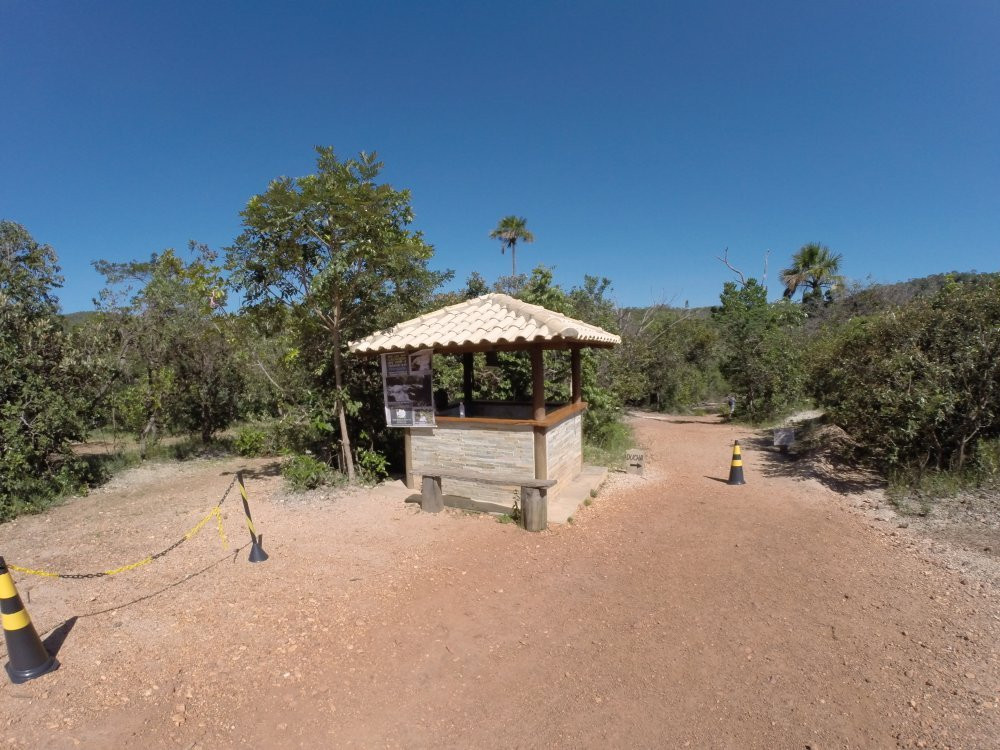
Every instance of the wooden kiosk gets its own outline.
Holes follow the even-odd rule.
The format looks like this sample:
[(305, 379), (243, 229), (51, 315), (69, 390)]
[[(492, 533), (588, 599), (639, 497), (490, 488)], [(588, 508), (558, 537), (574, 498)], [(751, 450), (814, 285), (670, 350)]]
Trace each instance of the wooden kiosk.
[[(364, 355), (432, 350), (434, 354), (461, 354), (463, 365), (463, 397), (460, 402), (436, 405), (434, 427), (405, 427), (405, 482), (412, 489), (421, 478), (424, 509), (439, 510), (442, 504), (464, 507), (456, 498), (469, 498), (484, 510), (509, 510), (519, 493), (527, 527), (543, 525), (546, 497), (556, 497), (582, 470), (582, 417), (587, 407), (581, 395), (581, 349), (585, 347), (611, 347), (621, 342), (619, 337), (597, 327), (496, 292), (438, 310), (350, 344), (350, 351)], [(478, 353), (507, 352), (530, 351), (532, 369), (531, 402), (478, 401), (474, 399), (474, 356)], [(567, 351), (570, 361), (571, 396), (568, 403), (546, 403), (543, 351), (556, 350)]]

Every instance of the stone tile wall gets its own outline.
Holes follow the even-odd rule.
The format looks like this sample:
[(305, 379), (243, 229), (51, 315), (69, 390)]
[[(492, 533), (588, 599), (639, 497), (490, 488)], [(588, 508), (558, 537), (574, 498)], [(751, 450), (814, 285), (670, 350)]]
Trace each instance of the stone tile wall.
[[(419, 490), (423, 469), (442, 471), (473, 472), (496, 476), (535, 477), (534, 432), (531, 426), (468, 424), (449, 424), (426, 429), (411, 428), (411, 472)], [(548, 478), (557, 480), (557, 484), (547, 492), (550, 498), (557, 497), (582, 469), (582, 414), (576, 414), (548, 430), (546, 436)], [(501, 486), (442, 479), (443, 493), (511, 506), (517, 485)]]
[(548, 477), (559, 481), (549, 492), (550, 497), (556, 496), (574, 479), (579, 475), (582, 469), (582, 413), (578, 413), (548, 430), (546, 434)]
[[(411, 472), (415, 475), (418, 489), (423, 468), (460, 472), (480, 472), (484, 474), (534, 477), (534, 439), (532, 426), (491, 426), (479, 424), (459, 425), (450, 424), (428, 429), (411, 428)], [(442, 483), (442, 492), (511, 506), (516, 486), (485, 485), (444, 479)]]

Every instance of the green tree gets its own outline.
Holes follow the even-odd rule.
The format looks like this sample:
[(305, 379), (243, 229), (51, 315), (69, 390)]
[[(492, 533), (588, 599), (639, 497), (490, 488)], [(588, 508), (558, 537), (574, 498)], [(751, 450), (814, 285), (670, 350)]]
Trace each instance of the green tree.
[(155, 441), (163, 428), (181, 429), (199, 433), (204, 443), (235, 420), (243, 385), (237, 345), (226, 324), (224, 283), (214, 250), (192, 242), (189, 247), (195, 258), (186, 264), (172, 249), (151, 256), (150, 260), (119, 263), (98, 261), (93, 265), (108, 281), (100, 302), (102, 314), (97, 322), (112, 339), (122, 343), (120, 356), (117, 347), (110, 349), (118, 359), (107, 364), (108, 377), (121, 383), (113, 392), (112, 404), (128, 428), (137, 431), (143, 456), (149, 442)]
[(780, 277), (785, 286), (784, 299), (791, 299), (799, 289), (803, 289), (803, 302), (817, 304), (825, 300), (829, 301), (831, 293), (844, 283), (839, 273), (842, 255), (832, 253), (828, 247), (819, 243), (809, 243), (804, 245), (793, 255), (791, 267), (781, 270)]
[(502, 255), (508, 247), (512, 255), (512, 278), (516, 278), (516, 246), (519, 241), (529, 243), (534, 241), (534, 236), (526, 227), (526, 218), (510, 215), (501, 219), (496, 227), (490, 234), (491, 239), (500, 239)]
[(572, 316), (589, 323), (601, 327), (610, 332), (618, 330), (617, 309), (615, 303), (607, 295), (611, 292), (612, 284), (609, 278), (585, 275), (582, 286), (572, 288), (569, 293), (569, 304), (572, 309)]
[[(407, 229), (413, 218), (409, 192), (376, 182), (383, 167), (374, 154), (361, 153), (357, 158), (339, 160), (331, 147), (317, 147), (317, 172), (300, 178), (281, 177), (272, 181), (264, 193), (252, 197), (242, 212), (243, 231), (227, 253), (234, 285), (244, 293), (244, 306), (276, 329), (291, 329), (297, 349), (289, 354), (309, 377), (312, 397), (300, 399), (313, 412), (312, 422), (323, 430), (332, 429), (326, 413), (338, 424), (341, 464), (352, 481), (355, 475), (347, 413), (356, 414), (360, 404), (349, 395), (345, 357), (346, 342), (399, 321), (420, 310), (430, 295), (450, 274), (429, 271), (426, 264), (434, 251), (420, 233)], [(373, 369), (356, 368), (371, 380)]]
[(724, 348), (721, 371), (737, 394), (740, 411), (752, 420), (758, 421), (769, 418), (794, 405), (802, 396), (805, 378), (802, 357), (801, 325), (804, 317), (801, 308), (786, 301), (768, 304), (766, 289), (755, 279), (751, 278), (742, 287), (733, 282), (725, 282), (720, 306), (712, 309), (713, 318), (719, 326)]
[(0, 223), (0, 520), (6, 520), (23, 511), (40, 508), (73, 480), (74, 463), (69, 443), (83, 439), (88, 405), (79, 395), (82, 372), (67, 348), (54, 291), (63, 284), (53, 249), (34, 240), (23, 226), (3, 219)]
[(466, 287), (462, 295), (464, 299), (472, 299), (489, 293), (489, 287), (483, 276), (476, 271), (473, 271), (468, 278), (466, 283)]
[(719, 370), (720, 350), (720, 326), (702, 311), (657, 305), (646, 308), (632, 308), (619, 311), (622, 345), (612, 351), (613, 374), (610, 381), (626, 403), (639, 404), (651, 402), (659, 409), (683, 409), (725, 393), (726, 385)]

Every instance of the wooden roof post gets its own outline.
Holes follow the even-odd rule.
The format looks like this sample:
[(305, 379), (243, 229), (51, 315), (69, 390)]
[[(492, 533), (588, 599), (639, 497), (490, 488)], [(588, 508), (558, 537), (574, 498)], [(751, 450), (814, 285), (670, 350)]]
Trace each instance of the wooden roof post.
[(578, 404), (582, 402), (582, 388), (581, 365), (581, 349), (574, 346), (571, 350), (571, 384), (572, 404)]
[(545, 382), (543, 349), (539, 344), (531, 348), (532, 382), (533, 412), (533, 420), (540, 421), (544, 419), (546, 414), (545, 407)]
[(463, 394), (466, 414), (469, 415), (473, 399), (474, 379), (474, 354), (466, 351), (463, 355)]
[[(544, 420), (546, 415), (545, 402), (544, 352), (541, 345), (532, 346), (530, 351), (532, 370), (532, 389), (533, 419), (537, 422)], [(533, 449), (536, 479), (548, 479), (547, 445), (546, 427), (536, 424), (533, 429)], [(524, 499), (522, 496), (522, 508)]]

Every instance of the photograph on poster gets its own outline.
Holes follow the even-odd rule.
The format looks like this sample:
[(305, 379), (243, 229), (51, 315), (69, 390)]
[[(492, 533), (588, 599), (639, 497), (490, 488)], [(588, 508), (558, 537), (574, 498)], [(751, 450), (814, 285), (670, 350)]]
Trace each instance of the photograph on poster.
[(385, 406), (387, 425), (391, 427), (435, 426), (433, 403), (432, 350), (422, 350), (414, 353), (396, 352), (382, 355), (382, 364)]

